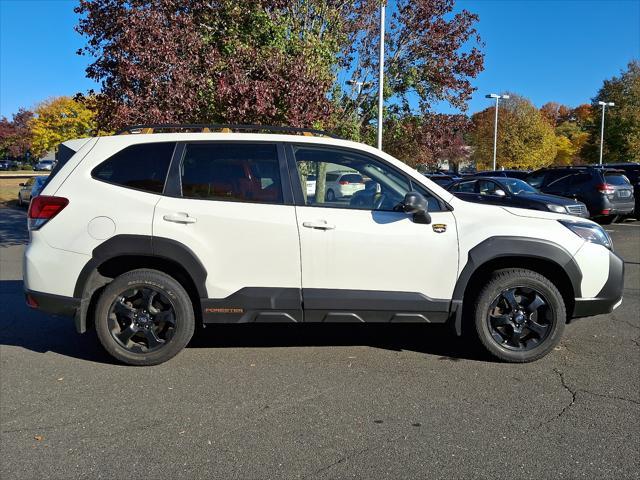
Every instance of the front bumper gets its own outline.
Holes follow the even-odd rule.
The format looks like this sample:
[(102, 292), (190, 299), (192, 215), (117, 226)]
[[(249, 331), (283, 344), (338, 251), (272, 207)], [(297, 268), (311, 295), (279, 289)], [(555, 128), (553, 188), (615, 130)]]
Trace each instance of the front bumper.
[(607, 281), (598, 294), (592, 298), (576, 298), (572, 318), (584, 317), (610, 313), (619, 306), (622, 300), (624, 283), (624, 261), (613, 252), (609, 252), (609, 271)]

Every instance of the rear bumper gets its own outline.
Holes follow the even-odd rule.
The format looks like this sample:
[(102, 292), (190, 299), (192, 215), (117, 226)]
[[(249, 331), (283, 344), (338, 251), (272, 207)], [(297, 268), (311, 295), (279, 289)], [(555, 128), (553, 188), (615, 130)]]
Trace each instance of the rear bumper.
[(624, 283), (624, 261), (613, 252), (609, 252), (609, 272), (607, 281), (598, 294), (592, 298), (576, 298), (572, 317), (574, 318), (591, 316), (610, 313), (619, 306), (622, 300)]
[(604, 202), (603, 210), (610, 210), (609, 215), (622, 215), (629, 214), (633, 212), (635, 208), (635, 199), (632, 197), (629, 201), (621, 202), (620, 201), (612, 202), (608, 201)]
[(40, 292), (29, 290), (25, 290), (25, 295), (28, 306), (54, 315), (67, 316), (73, 317), (80, 306), (81, 300), (75, 298)]

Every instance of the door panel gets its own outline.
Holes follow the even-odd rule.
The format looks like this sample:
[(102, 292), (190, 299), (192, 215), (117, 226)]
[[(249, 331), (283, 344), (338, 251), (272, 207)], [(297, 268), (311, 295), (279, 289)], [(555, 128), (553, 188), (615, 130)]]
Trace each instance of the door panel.
[[(162, 197), (155, 209), (153, 227), (153, 236), (172, 239), (188, 246), (202, 262), (208, 274), (206, 283), (208, 298), (224, 298), (246, 287), (283, 287), (300, 288), (300, 254), (294, 206), (241, 203)], [(164, 219), (177, 213), (186, 213), (195, 223), (177, 223)]]
[[(290, 168), (297, 183), (293, 181), (301, 248), (303, 297), (305, 321), (377, 322), (443, 322), (447, 317), (458, 270), (458, 241), (454, 216), (439, 199), (395, 168), (377, 157), (348, 149), (329, 147), (294, 146), (289, 150)], [(318, 186), (333, 171), (356, 173), (362, 176), (365, 188), (348, 201), (322, 202), (317, 194), (312, 198), (305, 198), (302, 194), (308, 176), (313, 175)], [(418, 191), (427, 198), (432, 224), (415, 223), (412, 216), (398, 210), (399, 206), (408, 191)]]
[[(416, 309), (432, 308), (439, 311), (437, 300), (450, 299), (455, 285), (458, 262), (457, 234), (453, 214), (448, 211), (431, 213), (432, 225), (414, 223), (410, 215), (400, 212), (384, 212), (303, 206), (297, 207), (302, 253), (302, 273), (303, 295), (306, 303), (305, 291), (313, 288), (313, 299), (323, 298), (319, 290), (333, 289), (375, 292), (394, 292), (415, 293)], [(367, 302), (366, 294), (357, 295), (347, 293), (346, 300), (327, 295), (326, 306), (351, 307), (355, 310), (365, 310), (364, 305), (376, 306), (370, 310), (381, 309), (385, 303), (392, 309), (406, 310), (409, 305), (393, 306), (393, 295), (389, 295), (389, 301), (381, 303), (373, 297)], [(330, 231), (304, 227), (303, 223), (325, 223), (333, 227)], [(446, 231), (437, 234), (434, 225), (445, 225)], [(395, 297), (398, 301), (404, 296), (400, 294)], [(320, 303), (312, 303), (313, 307), (320, 307)], [(364, 304), (357, 303), (364, 298)]]
[(187, 198), (163, 196), (154, 211), (153, 236), (177, 240), (190, 248), (203, 264), (207, 272), (206, 286), (208, 299), (203, 302), (204, 322), (231, 322), (266, 321), (265, 311), (278, 315), (270, 317), (275, 321), (301, 321), (301, 277), (300, 250), (295, 206), (285, 204), (280, 168), (283, 161), (276, 152), (276, 146), (271, 144), (221, 143), (196, 143), (186, 145), (178, 174), (181, 180), (178, 190)]

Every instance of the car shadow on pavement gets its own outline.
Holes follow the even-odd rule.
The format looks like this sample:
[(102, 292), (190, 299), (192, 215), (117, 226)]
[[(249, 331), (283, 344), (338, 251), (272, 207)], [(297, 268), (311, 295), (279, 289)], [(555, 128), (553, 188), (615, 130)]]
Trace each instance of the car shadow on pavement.
[(344, 324), (317, 323), (313, 324), (225, 324), (209, 325), (198, 331), (190, 343), (188, 348), (249, 348), (294, 347), (365, 346), (395, 351), (410, 351), (439, 356), (441, 360), (457, 361), (462, 360), (492, 361), (490, 357), (465, 338), (458, 337), (446, 326), (415, 324)]
[(102, 363), (117, 363), (100, 346), (93, 330), (84, 335), (79, 335), (75, 330), (72, 318), (56, 317), (27, 307), (24, 299), (23, 284), (21, 280), (8, 281), (4, 280), (0, 282), (0, 345), (9, 345), (23, 348), (41, 354), (52, 352), (74, 358)]
[(11, 208), (0, 205), (0, 248), (9, 246), (26, 244), (28, 241), (28, 235), (26, 215), (25, 216), (26, 210), (18, 208)]
[[(411, 351), (437, 356), (442, 360), (456, 361), (464, 359), (487, 361), (491, 359), (461, 338), (456, 337), (448, 328), (442, 326), (409, 324), (235, 324), (231, 325), (209, 325), (205, 328), (198, 328), (188, 348), (261, 348), (276, 347), (365, 346), (396, 351)], [(24, 300), (22, 280), (0, 281), (0, 345), (12, 345), (38, 353), (52, 352), (66, 356), (94, 362), (114, 364), (118, 363), (102, 349), (93, 330), (83, 335), (76, 333), (72, 318), (56, 317), (27, 307)]]

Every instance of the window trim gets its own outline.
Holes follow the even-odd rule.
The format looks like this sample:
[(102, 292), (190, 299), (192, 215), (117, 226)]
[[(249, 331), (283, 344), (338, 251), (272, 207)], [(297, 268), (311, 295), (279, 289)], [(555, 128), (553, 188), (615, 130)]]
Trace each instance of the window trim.
[[(149, 194), (163, 196), (165, 190), (171, 167), (176, 151), (178, 142), (174, 141), (158, 141), (154, 142), (150, 142), (132, 143), (115, 152), (112, 153), (106, 158), (101, 161), (91, 169), (90, 174), (91, 179), (107, 184), (122, 188), (123, 188)], [(157, 192), (129, 186), (99, 178), (94, 175), (94, 171), (100, 166), (125, 150), (129, 148), (141, 145), (156, 145), (158, 144), (173, 144), (174, 148), (170, 158), (165, 177), (161, 191)]]
[[(281, 142), (265, 140), (189, 140), (177, 142), (177, 146), (169, 168), (164, 194), (166, 196), (187, 200), (197, 200), (232, 203), (249, 204), (275, 205), (277, 206), (286, 205), (290, 206), (294, 205), (294, 200), (287, 167), (284, 148)], [(282, 201), (277, 203), (269, 202), (246, 200), (232, 200), (184, 197), (182, 193), (182, 181), (181, 170), (187, 148), (190, 144), (207, 144), (218, 145), (231, 144), (235, 145), (244, 144), (254, 145), (259, 144), (266, 144), (275, 146), (280, 176), (280, 183), (282, 195)]]
[(367, 208), (355, 208), (351, 206), (345, 208), (321, 204), (307, 205), (305, 201), (301, 183), (299, 179), (296, 159), (294, 149), (297, 147), (339, 151), (360, 155), (371, 159), (384, 165), (406, 180), (412, 190), (415, 183), (429, 193), (440, 205), (440, 210), (431, 212), (435, 213), (449, 211), (453, 211), (453, 207), (425, 185), (419, 182), (381, 157), (372, 154), (358, 149), (341, 146), (307, 143), (287, 142), (285, 147), (287, 164), (289, 173), (289, 179), (293, 193), (295, 205), (299, 207), (330, 208), (345, 211), (350, 210), (376, 212), (393, 212), (390, 210), (374, 210)]

